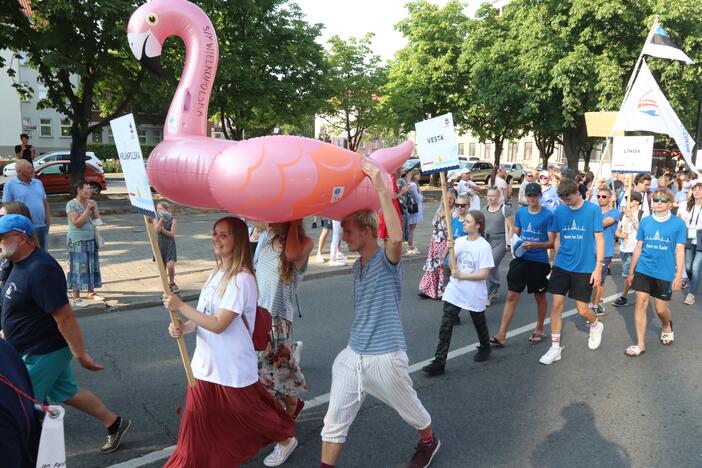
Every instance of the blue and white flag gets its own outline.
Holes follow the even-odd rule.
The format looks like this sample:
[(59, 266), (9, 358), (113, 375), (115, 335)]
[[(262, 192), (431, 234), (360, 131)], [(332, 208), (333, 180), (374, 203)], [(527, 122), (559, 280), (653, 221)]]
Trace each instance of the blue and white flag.
[(674, 139), (688, 166), (696, 172), (695, 166), (692, 162), (692, 149), (694, 145), (694, 141), (680, 120), (662, 92), (644, 60), (642, 64), (638, 75), (625, 102), (623, 103), (614, 126), (614, 130), (635, 131), (647, 131), (666, 134)]
[(694, 62), (679, 48), (675, 44), (660, 24), (656, 24), (650, 38), (643, 48), (643, 54), (672, 60), (676, 60), (684, 62), (689, 65)]

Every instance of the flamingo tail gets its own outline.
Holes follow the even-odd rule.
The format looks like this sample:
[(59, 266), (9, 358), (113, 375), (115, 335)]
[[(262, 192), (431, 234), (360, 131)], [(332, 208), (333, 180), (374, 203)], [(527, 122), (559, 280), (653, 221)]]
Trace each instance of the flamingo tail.
[(412, 154), (413, 144), (410, 140), (393, 147), (383, 148), (371, 153), (370, 158), (384, 168), (388, 172), (392, 172), (403, 164)]

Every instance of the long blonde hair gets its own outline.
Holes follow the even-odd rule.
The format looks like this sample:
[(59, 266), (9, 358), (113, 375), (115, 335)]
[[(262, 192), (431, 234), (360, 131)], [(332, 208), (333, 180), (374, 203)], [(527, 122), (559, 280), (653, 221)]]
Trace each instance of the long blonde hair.
[(213, 278), (216, 272), (222, 270), (224, 275), (218, 289), (217, 293), (219, 297), (223, 296), (229, 283), (235, 276), (244, 271), (254, 274), (253, 264), (251, 251), (249, 247), (248, 230), (246, 223), (239, 218), (229, 216), (222, 218), (215, 222), (213, 229), (213, 234), (217, 225), (221, 223), (226, 223), (230, 234), (233, 239), (233, 250), (230, 259), (223, 259), (215, 255), (216, 266), (209, 278)]

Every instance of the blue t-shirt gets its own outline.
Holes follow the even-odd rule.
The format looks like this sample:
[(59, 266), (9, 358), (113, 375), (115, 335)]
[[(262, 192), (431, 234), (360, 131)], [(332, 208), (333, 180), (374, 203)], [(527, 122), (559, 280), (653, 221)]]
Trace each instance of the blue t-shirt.
[(686, 244), (686, 223), (674, 215), (666, 222), (657, 222), (653, 216), (648, 216), (641, 220), (637, 234), (637, 240), (643, 241), (641, 252), (635, 271), (654, 278), (666, 281), (671, 281), (675, 278), (676, 268), (675, 249), (677, 244)]
[[(453, 238), (454, 241), (459, 238), (465, 236), (466, 234), (463, 229), (463, 222), (457, 217), (451, 219), (451, 226)], [(447, 255), (444, 261), (444, 265), (449, 266), (449, 259), (450, 255)]]
[(575, 210), (566, 205), (559, 205), (555, 212), (550, 230), (559, 234), (559, 248), (554, 265), (569, 272), (582, 273), (592, 273), (595, 268), (596, 262), (594, 233), (603, 231), (601, 208), (585, 200), (581, 207)]
[(354, 280), (355, 318), (352, 325), (349, 345), (352, 350), (359, 354), (382, 354), (400, 350), (406, 350), (404, 334), (400, 316), (400, 310), (403, 270), (401, 262), (395, 265), (387, 259), (384, 248), (378, 248), (376, 252), (369, 258), (365, 266), (361, 269), (361, 259), (356, 260), (352, 268), (352, 273)]
[(2, 310), (0, 318), (0, 324), (6, 339), (21, 355), (32, 354), (46, 354), (68, 346), (59, 329), (51, 313), (68, 303), (66, 279), (63, 270), (53, 257), (37, 247), (26, 259), (16, 263), (1, 290)]
[[(515, 213), (514, 224), (515, 228), (521, 229), (520, 238), (525, 241), (538, 242), (547, 242), (549, 229), (554, 215), (544, 207), (536, 214), (529, 213), (529, 207), (522, 207)], [(549, 263), (548, 255), (546, 249), (540, 248), (527, 250), (521, 258), (525, 260), (540, 262), (545, 263)]]
[(616, 221), (611, 225), (603, 229), (604, 245), (605, 245), (604, 258), (610, 258), (614, 256), (615, 235), (621, 215), (621, 213), (617, 208), (612, 208), (602, 215), (603, 225), (606, 218), (612, 218)]
[(4, 186), (2, 199), (3, 203), (14, 201), (18, 201), (24, 203), (30, 211), (34, 227), (41, 228), (46, 226), (46, 210), (44, 202), (46, 196), (42, 182), (34, 177), (28, 185), (20, 180), (18, 176), (7, 181)]
[[(35, 467), (34, 459), (38, 449), (40, 428), (33, 403), (27, 398), (20, 396), (8, 385), (0, 382), (0, 446), (0, 452), (3, 466), (12, 467)], [(0, 339), (0, 375), (2, 375), (23, 392), (29, 395), (33, 395), (32, 385), (26, 368), (20, 357), (10, 344)]]

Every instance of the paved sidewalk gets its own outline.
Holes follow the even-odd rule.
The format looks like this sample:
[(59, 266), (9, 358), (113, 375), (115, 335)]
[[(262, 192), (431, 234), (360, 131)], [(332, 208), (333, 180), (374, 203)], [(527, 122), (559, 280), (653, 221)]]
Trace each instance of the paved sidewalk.
[[(95, 291), (105, 298), (105, 302), (88, 301), (88, 307), (76, 311), (82, 315), (148, 307), (159, 304), (162, 291), (157, 266), (153, 261), (143, 216), (135, 213), (103, 215), (106, 224), (100, 228), (107, 244), (100, 252), (100, 259), (103, 287)], [(177, 209), (174, 214), (177, 221), (176, 239), (178, 254), (178, 260), (176, 268), (176, 282), (181, 290), (181, 296), (187, 299), (196, 298), (214, 263), (211, 245), (211, 230), (215, 221), (227, 213), (222, 212), (186, 209)], [(348, 253), (342, 241), (342, 252), (349, 256), (345, 267), (336, 267), (315, 263), (316, 245), (322, 228), (311, 229), (311, 217), (304, 221), (307, 233), (316, 243), (311, 257), (306, 278), (310, 280), (316, 277), (349, 273), (357, 255)], [(415, 229), (415, 246), (421, 251), (419, 255), (404, 258), (406, 262), (416, 264), (418, 269), (425, 260), (431, 232), (431, 220), (439, 203), (428, 199), (424, 205), (424, 222)], [(49, 241), (49, 251), (67, 271), (66, 233), (67, 229), (66, 218), (57, 218), (52, 226)], [(330, 231), (323, 251), (327, 258), (332, 235)]]

